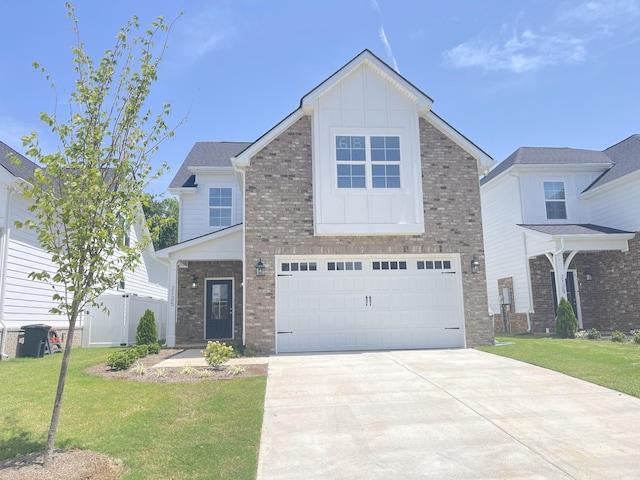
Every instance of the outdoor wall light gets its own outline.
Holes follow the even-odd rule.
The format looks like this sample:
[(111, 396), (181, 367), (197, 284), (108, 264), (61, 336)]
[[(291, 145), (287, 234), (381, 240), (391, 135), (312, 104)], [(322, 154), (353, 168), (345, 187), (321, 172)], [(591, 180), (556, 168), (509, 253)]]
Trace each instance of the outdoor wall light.
[(471, 262), (471, 270), (472, 274), (478, 274), (480, 271), (480, 264), (476, 257), (474, 256)]
[(260, 259), (257, 265), (256, 266), (256, 276), (261, 277), (261, 276), (265, 276), (265, 267), (261, 259)]
[(198, 282), (198, 277), (195, 275), (193, 275), (192, 278), (191, 288), (194, 289), (195, 289), (198, 287), (197, 280)]
[(586, 270), (585, 273), (585, 278), (587, 281), (591, 281), (593, 280), (593, 276), (590, 270)]

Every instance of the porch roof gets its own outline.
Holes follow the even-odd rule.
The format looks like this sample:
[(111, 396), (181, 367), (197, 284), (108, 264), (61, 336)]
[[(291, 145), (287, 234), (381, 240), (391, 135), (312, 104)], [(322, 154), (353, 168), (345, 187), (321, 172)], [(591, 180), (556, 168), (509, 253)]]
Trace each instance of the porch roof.
[(223, 229), (181, 242), (175, 245), (157, 251), (156, 255), (159, 259), (164, 261), (175, 260), (195, 260), (204, 261), (227, 260), (243, 260), (243, 255), (242, 242), (243, 224), (238, 224)]
[(537, 224), (521, 224), (517, 226), (524, 231), (527, 242), (527, 256), (531, 258), (542, 254), (563, 252), (593, 251), (628, 251), (628, 241), (635, 236), (635, 232), (631, 232), (594, 224)]

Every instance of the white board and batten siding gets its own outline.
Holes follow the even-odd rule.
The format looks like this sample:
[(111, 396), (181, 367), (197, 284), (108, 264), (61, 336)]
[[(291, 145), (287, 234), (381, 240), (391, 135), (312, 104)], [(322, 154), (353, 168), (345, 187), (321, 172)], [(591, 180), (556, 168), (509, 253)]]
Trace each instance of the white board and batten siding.
[(462, 287), (458, 255), (412, 256), (277, 257), (278, 271), (276, 281), (276, 332), (277, 353), (295, 352), (433, 348), (464, 348), (465, 335)]

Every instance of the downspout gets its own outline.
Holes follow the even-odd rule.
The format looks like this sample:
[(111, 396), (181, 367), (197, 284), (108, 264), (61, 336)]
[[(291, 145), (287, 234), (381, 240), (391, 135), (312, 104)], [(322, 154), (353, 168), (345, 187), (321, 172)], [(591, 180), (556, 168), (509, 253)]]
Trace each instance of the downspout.
[(246, 216), (246, 192), (245, 171), (238, 167), (234, 157), (231, 162), (235, 171), (240, 174), (242, 181), (243, 214), (242, 217), (242, 279), (243, 301), (242, 314), (243, 312), (242, 327), (242, 341), (243, 347), (246, 346), (246, 243), (246, 222), (245, 224)]
[(6, 285), (6, 273), (8, 257), (8, 247), (10, 236), (10, 223), (9, 218), (12, 201), (12, 197), (15, 192), (14, 186), (7, 189), (7, 199), (5, 207), (5, 226), (2, 230), (2, 237), (0, 241), (1, 247), (2, 249), (0, 261), (0, 326), (2, 329), (2, 337), (0, 345), (0, 360), (8, 359), (9, 357), (5, 351), (8, 332), (8, 328), (4, 321), (4, 305)]
[(529, 306), (526, 313), (527, 321), (527, 333), (532, 333), (531, 317), (531, 313), (533, 313), (533, 296), (531, 282), (531, 277), (529, 265), (529, 259), (528, 255), (527, 246), (526, 233), (522, 231), (525, 254), (525, 268), (527, 279), (527, 285)]

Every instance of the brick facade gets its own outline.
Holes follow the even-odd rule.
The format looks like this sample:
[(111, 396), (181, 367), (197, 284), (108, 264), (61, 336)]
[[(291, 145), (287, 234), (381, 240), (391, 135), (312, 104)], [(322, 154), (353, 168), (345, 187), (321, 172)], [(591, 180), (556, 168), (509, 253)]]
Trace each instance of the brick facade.
[(494, 312), (494, 332), (525, 333), (528, 331), (527, 313), (516, 313), (517, 301), (514, 290), (512, 277), (508, 277), (497, 280), (497, 295), (502, 296), (504, 288), (509, 288), (511, 297), (511, 303), (507, 306), (505, 305), (500, 312)]
[[(245, 221), (246, 277), (246, 342), (262, 352), (271, 353), (275, 352), (275, 255), (298, 255), (415, 254), (460, 253), (461, 257), (467, 346), (471, 347), (493, 343), (493, 327), (488, 316), (485, 276), (470, 273), (470, 262), (474, 256), (483, 260), (483, 242), (477, 162), (447, 137), (422, 118), (419, 123), (426, 234), (409, 236), (354, 236), (322, 237), (314, 236), (313, 219), (311, 118), (304, 116), (255, 155), (246, 171)], [(256, 277), (254, 268), (260, 258), (268, 269), (265, 277)]]
[[(176, 346), (201, 346), (206, 344), (205, 335), (205, 280), (216, 278), (233, 279), (234, 301), (234, 340), (242, 340), (243, 306), (242, 273), (242, 261), (190, 261), (187, 268), (178, 268), (178, 281), (176, 335)], [(198, 284), (196, 289), (192, 289), (192, 279), (194, 274), (198, 277)]]
[[(568, 269), (576, 271), (576, 277), (582, 320), (584, 329), (595, 328), (604, 332), (619, 330), (627, 333), (631, 330), (640, 328), (640, 266), (640, 234), (629, 241), (629, 252), (614, 251), (591, 253), (581, 253), (575, 256)], [(538, 257), (530, 261), (531, 276), (535, 313), (534, 332), (544, 332), (547, 327), (553, 332), (555, 323), (550, 273), (551, 269), (549, 261), (543, 257)], [(593, 279), (587, 282), (585, 272), (591, 272)]]

